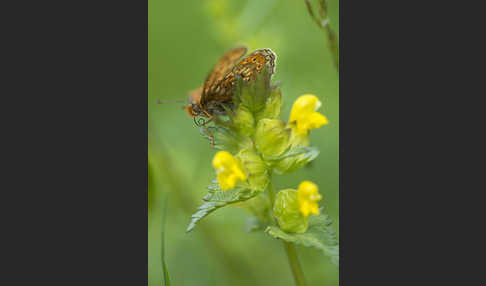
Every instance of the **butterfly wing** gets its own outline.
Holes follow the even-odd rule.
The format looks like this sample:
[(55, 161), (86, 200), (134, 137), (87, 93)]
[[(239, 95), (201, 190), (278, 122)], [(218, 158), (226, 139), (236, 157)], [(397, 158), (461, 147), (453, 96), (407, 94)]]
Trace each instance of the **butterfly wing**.
[(240, 59), (247, 51), (247, 47), (241, 46), (232, 49), (226, 52), (219, 60), (213, 68), (206, 79), (203, 86), (201, 101), (201, 105), (213, 99), (209, 97), (211, 97), (212, 92), (211, 91), (217, 88), (217, 84), (232, 70), (234, 66), (236, 61)]
[(207, 108), (216, 108), (218, 104), (225, 103), (230, 103), (232, 100), (232, 90), (235, 83), (235, 76), (237, 75), (246, 81), (250, 81), (255, 80), (257, 74), (261, 72), (265, 65), (267, 66), (271, 76), (274, 72), (275, 68), (276, 56), (274, 52), (269, 49), (259, 49), (239, 60), (229, 72), (219, 81), (210, 87), (205, 95), (206, 102), (210, 102), (214, 100), (217, 104), (215, 106)]
[(241, 60), (237, 63), (229, 74), (237, 74), (241, 77), (246, 81), (250, 81), (255, 79), (258, 73), (260, 73), (266, 65), (270, 74), (273, 74), (275, 70), (276, 54), (272, 50), (268, 49), (262, 49), (256, 50)]

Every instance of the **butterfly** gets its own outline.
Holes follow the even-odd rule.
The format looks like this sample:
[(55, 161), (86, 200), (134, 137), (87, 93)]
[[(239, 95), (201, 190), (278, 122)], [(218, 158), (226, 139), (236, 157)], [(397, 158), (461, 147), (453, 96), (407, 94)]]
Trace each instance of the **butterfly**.
[(264, 66), (268, 66), (268, 70), (272, 75), (275, 70), (276, 54), (268, 48), (256, 50), (244, 57), (248, 49), (242, 45), (229, 50), (220, 58), (206, 78), (203, 86), (189, 93), (189, 102), (185, 109), (191, 117), (195, 118), (199, 116), (210, 118), (208, 121), (203, 120), (202, 123), (195, 122), (197, 126), (204, 125), (213, 119), (213, 115), (224, 114), (227, 108), (231, 108), (233, 104), (232, 100), (233, 90), (237, 76), (248, 82), (256, 79), (257, 74), (263, 70)]

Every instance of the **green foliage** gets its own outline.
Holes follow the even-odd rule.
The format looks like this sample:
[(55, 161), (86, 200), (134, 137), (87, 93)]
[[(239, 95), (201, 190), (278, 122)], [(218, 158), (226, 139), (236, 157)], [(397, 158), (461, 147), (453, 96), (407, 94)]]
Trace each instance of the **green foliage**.
[(325, 213), (317, 216), (311, 216), (309, 220), (309, 227), (305, 233), (288, 233), (276, 226), (270, 226), (266, 228), (265, 232), (272, 236), (272, 237), (308, 247), (315, 247), (323, 251), (325, 255), (329, 256), (334, 264), (338, 265), (339, 259), (339, 247), (334, 230), (330, 226), (332, 222)]
[[(226, 150), (233, 154), (244, 148), (251, 148), (253, 145), (252, 141), (247, 137), (240, 135), (234, 127), (230, 126), (213, 126), (211, 127), (207, 127), (207, 129), (214, 137), (215, 144), (214, 148), (222, 150)], [(203, 136), (209, 140), (209, 137), (205, 129), (201, 127), (200, 132)]]
[(257, 191), (239, 187), (231, 190), (225, 191), (221, 191), (218, 187), (213, 184), (209, 188), (209, 193), (202, 199), (206, 202), (198, 208), (198, 211), (192, 215), (192, 219), (189, 225), (186, 230), (186, 232), (190, 232), (195, 226), (197, 222), (211, 213), (218, 209), (228, 205), (247, 200), (259, 194), (259, 192)]
[(291, 172), (302, 167), (308, 163), (316, 158), (319, 154), (319, 149), (312, 147), (305, 147), (300, 146), (291, 148), (282, 154), (278, 156), (273, 156), (266, 159), (273, 162), (274, 166), (275, 173), (280, 174), (290, 173)]

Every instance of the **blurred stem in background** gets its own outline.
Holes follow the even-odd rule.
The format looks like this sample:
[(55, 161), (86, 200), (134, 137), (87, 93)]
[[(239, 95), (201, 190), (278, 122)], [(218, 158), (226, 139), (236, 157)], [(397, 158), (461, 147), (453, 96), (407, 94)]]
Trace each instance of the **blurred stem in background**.
[(170, 280), (168, 271), (167, 266), (165, 260), (165, 230), (166, 226), (167, 208), (168, 195), (166, 191), (162, 194), (161, 203), (162, 213), (161, 234), (161, 260), (162, 268), (164, 283), (165, 286), (170, 286)]
[[(305, 286), (305, 281), (303, 272), (301, 267), (296, 253), (295, 246), (291, 243), (284, 241), (282, 241), (284, 245), (285, 250), (289, 263), (293, 275), (297, 286)], [(270, 180), (269, 189), (269, 194), (271, 205), (271, 209), (273, 209), (273, 205), (275, 200), (275, 195), (276, 191), (273, 182), (273, 177), (271, 173), (269, 176)]]
[(329, 27), (328, 11), (327, 7), (326, 0), (318, 0), (319, 6), (319, 17), (317, 17), (313, 10), (312, 6), (308, 0), (304, 0), (308, 9), (309, 13), (314, 21), (315, 21), (319, 28), (323, 29), (327, 35), (329, 44), (329, 48), (332, 54), (334, 63), (337, 71), (339, 69), (338, 43), (335, 32)]
[[(151, 137), (149, 132), (149, 149), (151, 152), (152, 159), (157, 161), (160, 166), (161, 175), (167, 183), (170, 189), (171, 201), (181, 206), (184, 212), (191, 214), (197, 208), (197, 204), (192, 198), (190, 189), (174, 168), (170, 158), (163, 143), (159, 141), (154, 143), (155, 139)], [(251, 268), (244, 262), (238, 258), (239, 256), (225, 241), (218, 236), (213, 234), (219, 233), (212, 227), (209, 222), (199, 225), (199, 230), (206, 244), (211, 251), (218, 259), (222, 265), (226, 266), (233, 277), (239, 277), (238, 281), (252, 281), (252, 285), (260, 285), (257, 279), (252, 274)]]

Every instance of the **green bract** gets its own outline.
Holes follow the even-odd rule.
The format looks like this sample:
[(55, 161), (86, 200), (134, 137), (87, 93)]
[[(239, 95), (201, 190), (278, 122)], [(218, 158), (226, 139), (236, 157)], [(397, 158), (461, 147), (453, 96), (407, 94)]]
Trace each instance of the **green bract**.
[(247, 136), (251, 136), (252, 133), (253, 135), (254, 129), (255, 121), (252, 113), (244, 106), (242, 106), (236, 110), (232, 118), (233, 123), (234, 127), (238, 134), (240, 134), (247, 137)]
[(256, 132), (254, 137), (255, 141), (256, 148), (261, 152), (263, 156), (276, 156), (281, 155), (284, 151), (288, 149), (289, 145), (290, 129), (285, 128), (285, 122), (275, 119), (270, 119), (264, 118), (257, 123)]
[(282, 99), (280, 89), (276, 88), (272, 89), (270, 94), (266, 101), (265, 107), (264, 108), (261, 112), (257, 114), (257, 121), (264, 118), (271, 119), (278, 119), (280, 116), (281, 107)]
[(269, 181), (268, 171), (264, 162), (258, 154), (251, 149), (242, 149), (236, 156), (242, 163), (247, 173), (248, 179), (249, 188), (255, 190), (264, 191), (268, 185)]
[(307, 230), (309, 218), (302, 215), (303, 214), (299, 211), (299, 207), (297, 199), (297, 190), (291, 189), (287, 189), (285, 190), (281, 190), (277, 195), (274, 203), (273, 212), (276, 219), (281, 229), (287, 232), (303, 233)]

